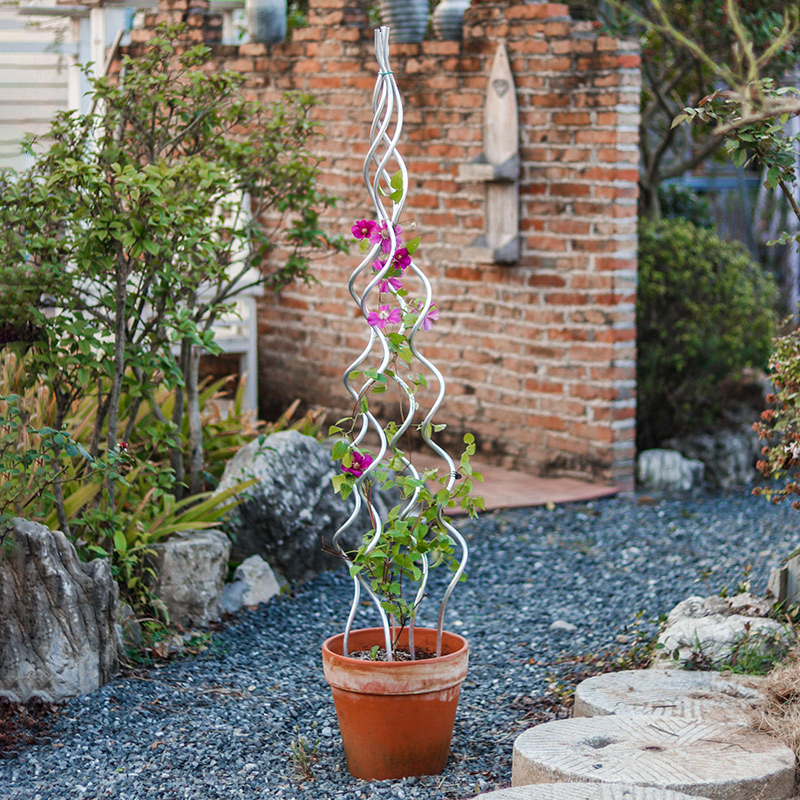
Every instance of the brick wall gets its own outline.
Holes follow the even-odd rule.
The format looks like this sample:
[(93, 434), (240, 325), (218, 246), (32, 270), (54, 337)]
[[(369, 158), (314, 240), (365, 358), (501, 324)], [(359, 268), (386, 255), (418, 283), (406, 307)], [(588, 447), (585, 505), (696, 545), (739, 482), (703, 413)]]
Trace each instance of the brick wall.
[[(449, 391), (440, 415), (453, 439), (467, 429), (476, 434), (482, 459), (535, 474), (581, 476), (631, 486), (634, 460), (637, 145), (639, 57), (635, 44), (599, 35), (592, 23), (570, 21), (565, 4), (498, 0), (475, 0), (466, 17), (464, 43), (437, 41), (392, 45), (392, 65), (404, 99), (406, 119), (400, 146), (412, 179), (404, 224), (415, 223), (422, 240), (418, 261), (431, 279), (441, 319), (425, 340), (424, 351), (445, 374)], [(323, 184), (343, 200), (322, 222), (330, 232), (348, 233), (354, 220), (370, 215), (369, 201), (361, 181), (377, 69), (365, 12), (352, 0), (311, 0), (310, 24), (280, 45), (217, 46), (219, 63), (245, 73), (252, 93), (269, 101), (288, 88), (310, 91), (321, 101), (315, 117), (323, 126)], [(319, 287), (292, 287), (261, 302), (259, 323), (261, 412), (274, 416), (294, 398), (331, 408), (331, 419), (350, 413), (340, 376), (364, 345), (367, 330), (346, 290), (347, 277), (360, 260), (356, 249), (315, 265)], [(477, 262), (468, 247), (484, 229), (484, 187), (458, 181), (459, 167), (482, 153), (483, 108), (489, 71), (498, 42), (505, 42), (515, 80), (520, 122), (520, 201), (521, 259), (511, 267)], [(178, 0), (162, 8), (159, 17), (184, 13), (188, 0)], [(199, 39), (204, 25), (194, 22)]]

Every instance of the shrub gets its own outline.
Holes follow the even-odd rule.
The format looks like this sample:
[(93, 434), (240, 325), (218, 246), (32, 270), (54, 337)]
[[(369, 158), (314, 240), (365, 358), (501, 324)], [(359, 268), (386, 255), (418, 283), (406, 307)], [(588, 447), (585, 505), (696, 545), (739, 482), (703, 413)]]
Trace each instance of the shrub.
[(800, 331), (796, 330), (775, 340), (773, 352), (770, 359), (770, 376), (776, 392), (767, 398), (772, 406), (761, 414), (761, 422), (755, 423), (754, 428), (764, 442), (763, 455), (757, 466), (764, 476), (781, 482), (781, 488), (771, 485), (754, 488), (753, 493), (763, 495), (775, 503), (791, 497), (793, 507), (800, 510), (800, 486), (797, 481), (800, 469), (800, 388)]
[(661, 184), (658, 190), (661, 213), (662, 217), (666, 219), (679, 218), (687, 220), (702, 228), (708, 229), (713, 228), (713, 224), (710, 201), (688, 187), (681, 184)]
[(719, 420), (722, 409), (721, 382), (736, 376), (744, 367), (766, 367), (775, 323), (775, 285), (738, 243), (723, 242), (713, 231), (702, 229), (681, 218), (654, 223), (643, 221), (639, 231), (639, 284), (637, 308), (638, 357), (637, 364), (638, 398), (637, 421), (637, 443), (640, 450), (656, 446), (666, 438), (702, 428)]

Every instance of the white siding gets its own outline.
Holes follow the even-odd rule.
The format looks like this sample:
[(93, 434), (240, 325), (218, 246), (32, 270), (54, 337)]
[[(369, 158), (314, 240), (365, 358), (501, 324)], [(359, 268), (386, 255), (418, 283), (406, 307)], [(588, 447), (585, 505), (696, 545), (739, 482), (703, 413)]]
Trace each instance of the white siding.
[(0, 5), (0, 167), (24, 168), (30, 160), (21, 153), (20, 144), (26, 133), (44, 136), (55, 112), (67, 108), (67, 67), (71, 57), (69, 45), (59, 44), (59, 39), (68, 39), (69, 21), (62, 18), (29, 18), (31, 25), (18, 12), (15, 6)]

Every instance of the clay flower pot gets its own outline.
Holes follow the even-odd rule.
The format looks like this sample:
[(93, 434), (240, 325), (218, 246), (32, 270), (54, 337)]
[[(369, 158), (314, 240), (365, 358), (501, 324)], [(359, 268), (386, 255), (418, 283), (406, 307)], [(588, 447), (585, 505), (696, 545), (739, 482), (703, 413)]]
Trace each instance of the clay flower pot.
[[(331, 686), (349, 772), (357, 778), (378, 780), (439, 773), (446, 767), (461, 684), (466, 676), (469, 650), (466, 640), (457, 634), (443, 632), (442, 656), (412, 661), (374, 661), (351, 658), (343, 656), (343, 633), (326, 640), (322, 647), (325, 678)], [(369, 650), (374, 644), (383, 645), (383, 628), (370, 628), (350, 632), (349, 651)], [(435, 629), (415, 628), (415, 649), (435, 652), (436, 634)], [(407, 644), (407, 629), (400, 636), (400, 644)]]

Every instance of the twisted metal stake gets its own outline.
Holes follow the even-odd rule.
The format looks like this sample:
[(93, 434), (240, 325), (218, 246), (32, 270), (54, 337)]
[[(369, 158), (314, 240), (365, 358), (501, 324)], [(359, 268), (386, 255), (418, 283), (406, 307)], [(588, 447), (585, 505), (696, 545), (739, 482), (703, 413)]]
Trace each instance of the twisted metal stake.
[[(375, 243), (349, 278), (348, 289), (366, 321), (370, 311), (370, 296), (391, 270), (398, 244), (394, 228), (400, 218), (406, 199), (409, 182), (407, 168), (397, 149), (403, 123), (402, 99), (389, 63), (389, 27), (381, 27), (375, 31), (375, 49), (379, 72), (373, 96), (373, 119), (370, 130), (370, 146), (365, 159), (363, 175), (366, 188), (380, 224), (385, 223), (390, 245), (384, 266), (369, 282), (360, 296), (356, 288), (356, 281), (373, 262), (381, 249), (381, 242)], [(361, 426), (351, 445), (356, 448), (372, 429), (379, 439), (379, 447), (375, 459), (356, 480), (353, 512), (333, 537), (333, 543), (342, 555), (349, 558), (340, 541), (342, 534), (354, 525), (363, 503), (367, 504), (376, 532), (366, 549), (367, 554), (379, 545), (383, 532), (383, 522), (365, 487), (370, 475), (379, 467), (387, 452), (396, 453), (395, 446), (412, 424), (419, 406), (412, 391), (399, 375), (393, 370), (388, 376), (399, 388), (407, 402), (401, 406), (402, 420), (390, 442), (378, 421), (369, 410), (361, 411)], [(431, 285), (427, 277), (413, 261), (408, 267), (424, 287), (424, 300), (407, 338), (411, 353), (433, 376), (439, 387), (435, 400), (419, 426), (424, 442), (443, 459), (449, 471), (447, 491), (451, 491), (458, 476), (455, 464), (449, 454), (430, 437), (430, 425), (445, 396), (445, 383), (441, 372), (419, 350), (415, 337), (433, 303)], [(374, 353), (381, 359), (376, 371), (380, 379), (385, 374), (392, 357), (386, 334), (379, 328), (369, 325), (369, 339), (362, 352), (344, 373), (343, 384), (357, 407), (378, 380), (368, 377), (358, 390), (348, 377)], [(377, 609), (383, 629), (387, 658), (392, 661), (392, 625), (376, 594), (360, 573), (353, 578), (354, 595), (344, 631), (344, 655), (349, 653), (348, 641), (363, 589)], [(468, 551), (465, 540), (444, 514), (440, 506), (437, 519), (452, 543), (460, 548), (461, 556), (458, 567), (446, 588), (439, 609), (437, 624), (436, 655), (441, 655), (443, 623), (446, 605), (466, 566)], [(391, 176), (387, 168), (392, 162), (402, 177), (402, 195), (399, 201), (392, 200), (391, 214), (387, 212), (381, 197), (381, 187), (390, 188)], [(420, 558), (421, 578), (413, 607), (418, 609), (425, 595), (429, 571), (427, 556)], [(399, 515), (401, 520), (413, 514), (421, 491), (417, 488), (403, 504)], [(401, 461), (412, 479), (420, 479), (420, 474), (408, 458), (402, 454)], [(410, 310), (406, 299), (390, 287), (403, 313)], [(414, 659), (414, 620), (409, 621), (409, 651)], [(398, 333), (406, 334), (406, 325), (401, 322)]]

